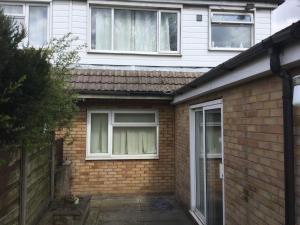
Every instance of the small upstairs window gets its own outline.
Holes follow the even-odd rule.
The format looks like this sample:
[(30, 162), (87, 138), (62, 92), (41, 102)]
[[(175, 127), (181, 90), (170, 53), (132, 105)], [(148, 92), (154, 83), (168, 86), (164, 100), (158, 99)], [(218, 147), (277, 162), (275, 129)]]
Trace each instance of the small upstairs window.
[(253, 14), (249, 13), (240, 13), (218, 12), (211, 12), (211, 22), (210, 45), (210, 49), (215, 50), (244, 50), (251, 47), (253, 43)]
[(40, 47), (47, 43), (48, 39), (48, 5), (40, 4), (33, 4), (11, 3), (0, 3), (0, 9), (3, 9), (4, 14), (10, 16), (17, 23), (15, 24), (21, 28), (22, 25), (26, 30), (27, 36), (23, 42), (26, 44), (28, 42), (30, 46)]
[(130, 53), (156, 54), (161, 53), (179, 53), (179, 11), (169, 10), (141, 9), (117, 8), (111, 8), (95, 6), (91, 6), (91, 23), (90, 50), (94, 52)]

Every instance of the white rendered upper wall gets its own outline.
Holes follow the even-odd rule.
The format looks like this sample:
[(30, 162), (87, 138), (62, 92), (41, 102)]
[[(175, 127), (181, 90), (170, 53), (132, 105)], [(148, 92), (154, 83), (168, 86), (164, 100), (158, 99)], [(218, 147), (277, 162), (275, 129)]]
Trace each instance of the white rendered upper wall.
[[(221, 2), (215, 2), (211, 5), (169, 4), (163, 4), (158, 1), (155, 3), (137, 3), (130, 1), (65, 1), (57, 0), (50, 1), (44, 0), (37, 4), (44, 4), (49, 6), (49, 11), (48, 34), (50, 40), (53, 37), (60, 37), (70, 32), (79, 39), (73, 45), (79, 45), (86, 44), (87, 47), (83, 49), (80, 53), (81, 58), (80, 63), (84, 65), (130, 66), (181, 67), (211, 68), (225, 61), (242, 51), (224, 49), (220, 50), (212, 49), (210, 45), (211, 22), (212, 12), (250, 14), (252, 25), (252, 45), (257, 43), (271, 35), (271, 12), (275, 5), (267, 4), (259, 4), (253, 9), (249, 11), (244, 10), (246, 3)], [(133, 9), (137, 8), (148, 10), (159, 10), (157, 15), (158, 21), (161, 21), (161, 12), (166, 11), (173, 11), (178, 12), (178, 51), (169, 53), (158, 52), (154, 53), (140, 52), (135, 53), (118, 51), (95, 51), (91, 45), (91, 6), (110, 8), (115, 8), (111, 11), (116, 13), (116, 8), (125, 8)], [(221, 32), (225, 24), (219, 24), (218, 21), (214, 23), (218, 28)], [(233, 24), (238, 29), (246, 24)], [(145, 39), (152, 34), (144, 34)], [(241, 32), (235, 32), (239, 35), (246, 35)], [(18, 2), (20, 1), (6, 1), (6, 3)], [(224, 14), (221, 15), (215, 18), (221, 18)], [(123, 40), (120, 35), (118, 40)], [(157, 27), (161, 27), (158, 22)], [(112, 25), (115, 21), (112, 19)], [(157, 40), (160, 39), (158, 35)], [(143, 35), (138, 36), (143, 37)]]

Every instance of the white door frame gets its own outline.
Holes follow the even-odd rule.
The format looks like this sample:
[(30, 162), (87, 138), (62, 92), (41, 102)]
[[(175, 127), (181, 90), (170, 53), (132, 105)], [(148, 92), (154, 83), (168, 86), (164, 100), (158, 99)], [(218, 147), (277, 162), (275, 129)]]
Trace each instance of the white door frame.
[[(190, 132), (190, 183), (191, 199), (191, 203), (190, 201), (191, 207), (190, 212), (193, 217), (197, 222), (198, 224), (202, 225), (206, 225), (206, 218), (201, 215), (196, 209), (196, 175), (195, 152), (195, 112), (199, 111), (199, 109), (203, 109), (203, 114), (207, 110), (219, 108), (221, 109), (221, 127), (222, 149), (222, 173), (223, 177), (222, 181), (223, 209), (223, 225), (225, 225), (225, 197), (224, 182), (225, 178), (224, 171), (224, 155), (223, 122), (223, 103), (222, 99), (218, 99), (220, 100), (216, 100), (190, 106), (189, 112)], [(205, 193), (206, 191), (206, 178), (205, 180)], [(206, 134), (204, 129), (203, 136)], [(206, 203), (205, 205), (205, 212), (206, 210)], [(206, 165), (206, 161), (204, 159), (205, 163)], [(206, 192), (205, 197), (206, 199)]]

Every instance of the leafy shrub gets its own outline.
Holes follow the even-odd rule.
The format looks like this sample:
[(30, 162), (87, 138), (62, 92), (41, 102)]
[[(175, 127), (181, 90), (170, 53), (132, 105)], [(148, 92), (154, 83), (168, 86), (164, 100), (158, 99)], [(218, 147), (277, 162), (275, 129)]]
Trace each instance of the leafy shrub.
[(36, 49), (32, 47), (19, 47), (25, 36), (25, 30), (17, 27), (14, 21), (6, 16), (0, 10), (0, 150), (5, 146), (18, 146), (29, 147), (33, 145), (42, 146), (50, 143), (54, 133), (57, 129), (69, 127), (72, 118), (77, 109), (76, 102), (76, 97), (72, 90), (68, 85), (68, 78), (70, 80), (69, 69), (76, 64), (79, 58), (77, 52), (80, 47), (71, 49), (71, 44), (73, 40), (70, 34), (60, 39), (55, 39), (51, 41), (49, 45), (42, 48)]

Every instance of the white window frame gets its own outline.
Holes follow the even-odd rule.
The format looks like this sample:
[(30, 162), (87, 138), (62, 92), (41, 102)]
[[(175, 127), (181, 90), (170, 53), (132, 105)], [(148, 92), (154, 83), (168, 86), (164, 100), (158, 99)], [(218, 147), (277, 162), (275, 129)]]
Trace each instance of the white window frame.
[[(171, 55), (177, 56), (175, 55), (180, 55), (181, 51), (181, 9), (164, 9), (164, 10), (153, 8), (130, 7), (114, 6), (94, 4), (88, 4), (88, 28), (87, 32), (88, 44), (88, 53), (96, 53), (119, 54), (124, 54), (147, 55)], [(152, 11), (157, 13), (157, 50), (153, 52), (139, 51), (124, 51), (114, 50), (114, 10), (117, 9), (135, 10), (148, 11)], [(92, 8), (111, 9), (111, 21), (112, 25), (111, 30), (111, 38), (112, 36), (111, 45), (111, 50), (102, 50), (92, 49), (91, 44), (92, 40), (91, 29), (92, 31), (91, 14)], [(165, 12), (173, 13), (177, 13), (177, 51), (160, 51), (160, 29), (161, 13), (167, 13)]]
[[(208, 46), (209, 50), (218, 51), (243, 51), (249, 49), (247, 48), (235, 48), (213, 47), (212, 44), (212, 24), (237, 24), (244, 24), (251, 25), (251, 46), (249, 47), (253, 46), (254, 42), (254, 26), (255, 22), (254, 19), (255, 19), (254, 15), (254, 11), (245, 13), (247, 12), (231, 11), (219, 11), (210, 9), (209, 12), (209, 18), (208, 22), (209, 30), (209, 41)], [(251, 17), (251, 21), (249, 22), (229, 21), (212, 21), (212, 18), (214, 14), (219, 14), (238, 15), (248, 15)]]
[[(215, 100), (198, 104), (192, 105), (189, 108), (189, 119), (190, 141), (189, 139), (190, 145), (190, 198), (190, 207), (191, 207), (189, 211), (192, 216), (199, 225), (206, 225), (206, 219), (196, 208), (196, 167), (195, 158), (196, 152), (195, 147), (195, 112), (201, 110), (203, 111), (213, 109), (221, 109), (221, 128), (222, 150), (222, 154), (211, 154), (207, 158), (222, 158), (222, 166), (220, 166), (220, 176), (222, 173), (222, 183), (223, 217), (223, 225), (225, 225), (225, 184), (224, 161), (224, 136), (223, 103), (222, 99)], [(202, 137), (205, 137), (205, 129)], [(206, 178), (204, 186), (206, 187), (206, 182)], [(205, 203), (206, 201), (206, 194), (205, 195)], [(205, 211), (207, 210), (205, 205)], [(205, 187), (205, 192), (207, 191)]]
[[(35, 2), (34, 1), (29, 3), (23, 2), (4, 2), (0, 1), (0, 4), (3, 5), (22, 5), (23, 9), (23, 13), (21, 14), (6, 14), (4, 15), (10, 16), (14, 18), (24, 18), (24, 22), (25, 30), (28, 34), (29, 30), (29, 8), (32, 6), (40, 6), (47, 7), (47, 42), (49, 42), (50, 38), (50, 31), (51, 29), (50, 24), (51, 26), (50, 19), (50, 3), (48, 2), (43, 3)], [(30, 46), (38, 48), (43, 46), (36, 46), (30, 45), (28, 37), (28, 35), (27, 35), (22, 42), (23, 43), (26, 45), (28, 42)]]
[[(120, 160), (141, 159), (159, 159), (159, 114), (158, 110), (109, 110), (87, 109), (87, 124), (86, 147), (86, 160)], [(112, 153), (113, 145), (113, 127), (156, 127), (156, 147), (157, 151), (156, 154), (151, 154), (129, 155), (115, 155)], [(91, 115), (95, 113), (102, 113), (108, 115), (108, 153), (91, 153), (90, 150), (91, 125)], [(139, 113), (151, 113), (155, 114), (155, 122), (151, 123), (120, 123), (114, 122), (115, 114), (118, 113), (130, 113), (134, 114)]]

